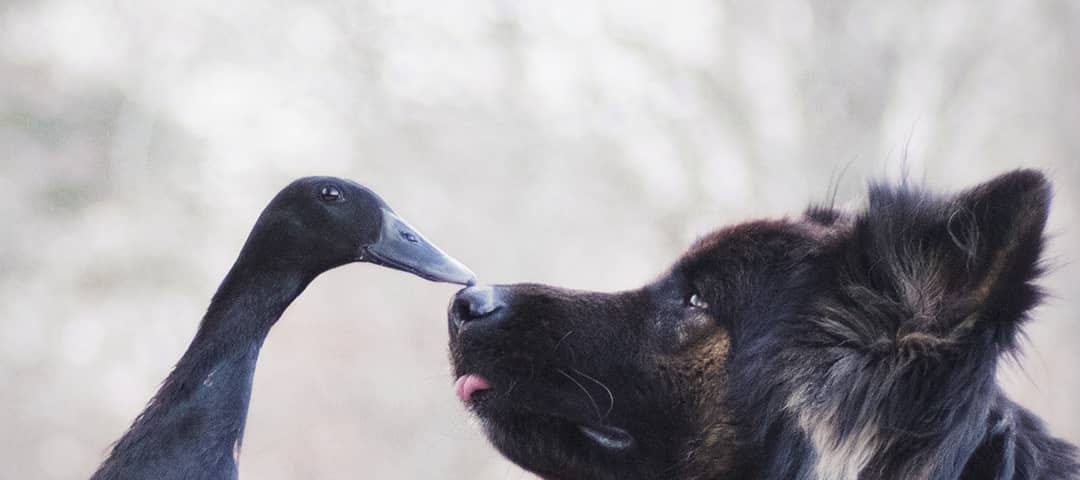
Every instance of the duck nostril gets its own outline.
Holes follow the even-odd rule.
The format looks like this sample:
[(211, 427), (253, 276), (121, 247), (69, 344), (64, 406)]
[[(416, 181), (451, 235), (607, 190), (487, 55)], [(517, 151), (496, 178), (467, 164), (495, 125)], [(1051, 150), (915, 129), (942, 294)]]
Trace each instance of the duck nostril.
[(497, 311), (503, 306), (496, 297), (496, 292), (494, 288), (486, 286), (473, 287), (469, 287), (459, 292), (454, 301), (452, 308), (455, 319), (460, 323), (464, 323), (485, 317)]

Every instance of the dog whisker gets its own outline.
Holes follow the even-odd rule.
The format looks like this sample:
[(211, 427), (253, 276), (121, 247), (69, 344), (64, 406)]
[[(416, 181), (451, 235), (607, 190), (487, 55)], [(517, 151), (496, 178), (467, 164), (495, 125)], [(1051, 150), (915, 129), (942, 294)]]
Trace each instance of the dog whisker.
[(604, 389), (609, 397), (609, 406), (607, 410), (603, 416), (603, 418), (607, 418), (610, 414), (614, 407), (614, 396), (612, 390), (599, 380), (575, 368), (571, 368), (571, 371), (588, 379), (592, 381)]
[(593, 407), (598, 418), (598, 422), (603, 422), (603, 417), (600, 412), (600, 408), (592, 395), (579, 381), (562, 369), (560, 368), (555, 370), (571, 381), (587, 396)]
[(570, 335), (574, 333), (574, 331), (570, 330), (559, 339), (552, 350), (552, 354), (556, 353), (562, 344)]
[(514, 379), (511, 383), (509, 387), (503, 394), (504, 398), (508, 398), (509, 396), (519, 383), (519, 379)]

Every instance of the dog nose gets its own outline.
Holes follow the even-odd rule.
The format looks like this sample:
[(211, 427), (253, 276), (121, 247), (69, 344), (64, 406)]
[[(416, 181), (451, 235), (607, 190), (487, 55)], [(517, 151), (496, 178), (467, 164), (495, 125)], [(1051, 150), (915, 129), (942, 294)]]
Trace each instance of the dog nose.
[(453, 323), (460, 328), (468, 323), (488, 317), (505, 306), (500, 297), (499, 292), (495, 287), (487, 286), (472, 286), (459, 291), (453, 299), (450, 310), (450, 316)]

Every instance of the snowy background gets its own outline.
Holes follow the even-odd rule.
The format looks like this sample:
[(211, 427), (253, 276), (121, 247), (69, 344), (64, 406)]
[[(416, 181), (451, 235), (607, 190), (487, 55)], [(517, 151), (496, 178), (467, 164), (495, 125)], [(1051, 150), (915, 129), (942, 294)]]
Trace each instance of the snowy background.
[[(795, 214), (837, 185), (842, 204), (859, 205), (868, 180), (909, 175), (938, 189), (959, 189), (1019, 166), (1043, 168), (1056, 183), (1050, 256), (1055, 267), (1044, 283), (1054, 295), (1036, 314), (1023, 367), (1002, 372), (1008, 390), (1050, 422), (1053, 432), (1080, 443), (1080, 261), (1080, 3), (1072, 0), (808, 1), (432, 1), (0, 0), (0, 261), (0, 478), (87, 478), (186, 348), (202, 313), (264, 203), (294, 177), (313, 174), (345, 175), (371, 187), (437, 244), (469, 265), (487, 282), (535, 281), (605, 291), (635, 287), (653, 278), (699, 235), (714, 227), (756, 217)], [(530, 478), (494, 453), (452, 395), (446, 350), (445, 306), (455, 289), (367, 265), (351, 265), (322, 275), (289, 310), (267, 341), (259, 364), (241, 466), (245, 479), (340, 478)]]

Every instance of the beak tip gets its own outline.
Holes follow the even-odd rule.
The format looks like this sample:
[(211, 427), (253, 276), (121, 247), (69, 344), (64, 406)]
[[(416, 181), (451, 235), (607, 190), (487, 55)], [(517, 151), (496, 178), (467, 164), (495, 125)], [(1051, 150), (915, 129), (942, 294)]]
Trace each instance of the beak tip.
[(462, 265), (464, 281), (459, 283), (469, 286), (475, 285), (478, 281), (477, 277), (474, 272), (467, 268)]
[(470, 286), (475, 285), (478, 280), (476, 274), (468, 267), (456, 259), (450, 258), (450, 262), (459, 275), (457, 281), (452, 282), (455, 283)]
[(471, 270), (455, 260), (451, 259), (451, 267), (447, 269), (443, 267), (439, 273), (427, 276), (421, 275), (428, 279), (437, 282), (441, 282), (469, 286), (475, 285), (478, 281), (477, 276)]

